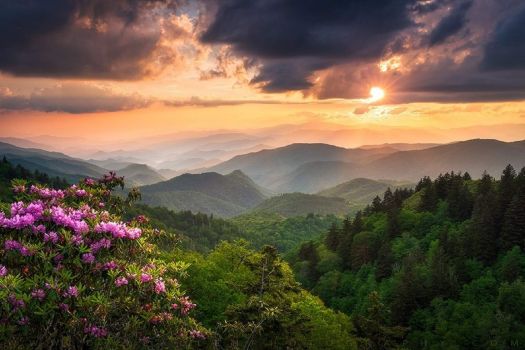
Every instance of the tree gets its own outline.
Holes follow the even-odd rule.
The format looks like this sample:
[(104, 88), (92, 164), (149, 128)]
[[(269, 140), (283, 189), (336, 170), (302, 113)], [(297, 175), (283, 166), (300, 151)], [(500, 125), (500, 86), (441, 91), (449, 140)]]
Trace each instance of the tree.
[(341, 239), (341, 233), (336, 224), (337, 223), (333, 223), (325, 238), (325, 243), (326, 247), (332, 251), (336, 251), (338, 246), (339, 246)]
[(509, 249), (516, 245), (525, 250), (525, 185), (519, 191), (512, 200), (504, 215), (501, 237), (502, 247), (505, 249)]
[(496, 212), (497, 202), (496, 195), (490, 185), (486, 182), (479, 185), (479, 194), (474, 206), (471, 223), (465, 244), (465, 251), (469, 251), (471, 256), (477, 258), (486, 263), (491, 263), (496, 258), (498, 251), (498, 240), (497, 231)]
[(319, 261), (319, 256), (316, 247), (312, 241), (308, 241), (310, 242), (303, 243), (300, 248), (298, 255), (301, 260), (308, 262), (308, 266), (307, 277), (311, 282), (315, 282), (319, 277), (319, 273), (317, 270), (317, 265)]
[(357, 316), (353, 319), (358, 337), (358, 344), (360, 349), (379, 350), (391, 350), (398, 349), (407, 333), (408, 329), (400, 326), (389, 326), (387, 320), (389, 311), (381, 301), (378, 293), (375, 291), (368, 295), (369, 306), (364, 316)]

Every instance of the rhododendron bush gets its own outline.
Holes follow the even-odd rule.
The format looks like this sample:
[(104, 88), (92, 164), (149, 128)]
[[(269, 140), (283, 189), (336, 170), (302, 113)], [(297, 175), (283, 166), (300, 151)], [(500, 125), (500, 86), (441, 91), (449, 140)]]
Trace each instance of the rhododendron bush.
[(149, 227), (146, 217), (139, 216), (128, 222), (123, 222), (119, 214), (126, 201), (110, 194), (116, 186), (123, 186), (123, 179), (110, 174), (99, 180), (88, 179), (65, 190), (55, 190), (18, 181), (13, 186), (17, 200), (0, 210), (0, 338), (4, 348), (79, 348), (87, 346), (94, 348), (123, 348), (154, 347), (185, 348), (204, 338), (204, 330), (188, 315), (195, 305), (181, 290), (177, 281), (187, 267), (182, 263), (162, 261), (156, 258), (155, 243), (163, 233)]

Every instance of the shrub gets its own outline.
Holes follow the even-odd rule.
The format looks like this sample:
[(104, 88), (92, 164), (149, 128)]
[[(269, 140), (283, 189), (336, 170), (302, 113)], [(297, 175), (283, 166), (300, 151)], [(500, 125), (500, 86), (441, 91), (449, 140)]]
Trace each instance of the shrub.
[(64, 190), (57, 190), (39, 186), (27, 186), (22, 180), (13, 184), (17, 200), (0, 212), (0, 340), (4, 348), (127, 348), (185, 348), (205, 337), (205, 330), (187, 314), (195, 305), (180, 289), (177, 278), (184, 274), (185, 264), (159, 260), (156, 255), (155, 243), (164, 233), (149, 227), (147, 217), (138, 216), (128, 222), (122, 222), (120, 214), (128, 201), (111, 195), (111, 191), (118, 186), (123, 186), (123, 179), (112, 173), (99, 180), (87, 179)]

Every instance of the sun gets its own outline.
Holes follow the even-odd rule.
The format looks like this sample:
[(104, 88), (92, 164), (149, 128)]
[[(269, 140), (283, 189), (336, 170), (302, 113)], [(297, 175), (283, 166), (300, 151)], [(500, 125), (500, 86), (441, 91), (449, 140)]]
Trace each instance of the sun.
[(385, 92), (382, 88), (375, 86), (370, 89), (370, 96), (368, 100), (369, 104), (370, 103), (376, 102), (382, 100), (385, 96)]

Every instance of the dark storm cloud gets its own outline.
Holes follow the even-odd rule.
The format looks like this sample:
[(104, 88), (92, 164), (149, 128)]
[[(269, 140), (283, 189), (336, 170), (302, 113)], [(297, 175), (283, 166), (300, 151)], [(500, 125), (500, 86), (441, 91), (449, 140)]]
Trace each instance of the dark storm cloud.
[(431, 46), (443, 43), (450, 37), (456, 34), (463, 29), (466, 23), (467, 19), (466, 15), (468, 11), (472, 5), (472, 1), (470, 0), (468, 1), (464, 1), (454, 8), (449, 15), (443, 18), (432, 31), (430, 35), (429, 42)]
[(40, 0), (0, 0), (0, 71), (22, 76), (68, 77), (110, 79), (135, 79), (147, 74), (144, 61), (149, 58), (160, 40), (160, 32), (156, 22), (147, 22), (147, 17), (157, 7), (162, 5), (166, 13), (173, 10), (177, 5), (177, 1), (161, 0)]
[(201, 37), (204, 43), (219, 43), (230, 44), (239, 53), (260, 59), (263, 66), (261, 74), (254, 79), (254, 83), (262, 84), (266, 91), (300, 90), (310, 87), (311, 83), (308, 79), (312, 72), (342, 62), (375, 59), (380, 57), (389, 43), (398, 32), (412, 25), (409, 14), (411, 8), (418, 0), (384, 0), (380, 1), (360, 0), (332, 0), (328, 1), (306, 0), (285, 0), (279, 1), (257, 0), (252, 1), (240, 0), (217, 1), (216, 15)]
[(484, 51), (485, 55), (481, 67), (485, 70), (489, 71), (508, 70), (520, 70), (525, 69), (525, 5), (512, 15), (501, 20), (497, 25), (493, 35), (486, 46)]

